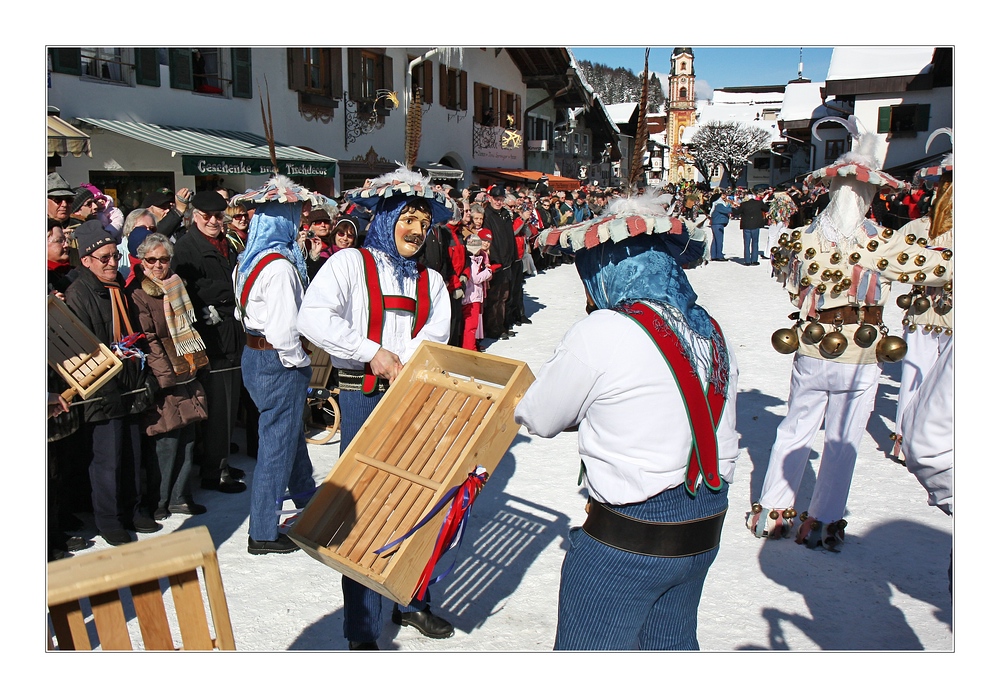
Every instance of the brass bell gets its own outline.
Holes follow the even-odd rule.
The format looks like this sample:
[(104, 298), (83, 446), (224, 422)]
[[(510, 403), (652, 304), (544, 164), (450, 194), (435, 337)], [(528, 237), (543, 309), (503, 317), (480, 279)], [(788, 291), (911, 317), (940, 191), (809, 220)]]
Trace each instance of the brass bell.
[(902, 283), (908, 283), (909, 281), (909, 274), (905, 273), (901, 273), (898, 278), (898, 280)]
[(790, 237), (791, 240), (796, 241), (800, 239), (801, 237), (801, 233), (799, 230), (795, 230), (791, 232)]
[(796, 517), (797, 513), (793, 506), (785, 509), (783, 513), (784, 518), (788, 520), (794, 519)]
[(808, 519), (808, 511), (803, 511), (799, 516), (800, 520), (804, 522)]
[(946, 249), (942, 251), (942, 258), (947, 261), (951, 259), (953, 255), (953, 251), (949, 249)]
[(907, 294), (905, 295), (901, 295), (897, 298), (896, 302), (898, 307), (905, 310), (911, 306), (912, 302), (912, 296)]
[(811, 285), (812, 283), (811, 279), (807, 276), (803, 276), (800, 281), (800, 287), (805, 288)]
[(877, 265), (878, 269), (884, 271), (888, 266), (888, 262), (889, 261), (884, 258), (882, 258), (878, 260)]
[(867, 249), (872, 252), (875, 252), (878, 248), (878, 244), (879, 244), (877, 240), (870, 240), (867, 246)]
[(860, 253), (854, 252), (850, 254), (848, 259), (851, 264), (856, 264), (860, 261), (861, 257)]
[(924, 325), (924, 329), (925, 333), (930, 333), (934, 327), (930, 324)]
[(897, 261), (901, 264), (905, 264), (908, 260), (909, 259), (909, 255), (905, 252), (901, 252), (897, 257)]
[(886, 228), (881, 231), (881, 236), (885, 239), (887, 240), (891, 238), (894, 232), (893, 230)]
[(814, 274), (819, 271), (820, 268), (818, 263), (814, 262), (813, 262), (808, 266), (807, 270), (810, 274)]
[(802, 249), (802, 244), (800, 241), (796, 241), (791, 244), (791, 248), (794, 252), (799, 253)]
[(798, 348), (799, 344), (797, 334), (794, 329), (782, 328), (773, 333), (771, 339), (772, 346), (778, 353), (785, 354), (789, 354), (795, 352)]
[(911, 233), (912, 234), (907, 234), (904, 239), (906, 243), (912, 245), (917, 240), (916, 235)]
[(842, 256), (839, 252), (834, 252), (830, 258), (830, 264), (836, 265), (840, 263)]
[(916, 243), (917, 245), (922, 247), (926, 247), (928, 243), (928, 239), (921, 237), (917, 239)]
[(925, 296), (919, 296), (913, 301), (912, 306), (915, 314), (920, 315), (924, 313), (929, 309), (931, 304), (929, 299)]
[(771, 510), (768, 515), (770, 519), (775, 520), (779, 519), (780, 513), (778, 510)]
[(806, 249), (805, 254), (805, 258), (807, 259), (811, 259), (816, 256), (816, 251), (815, 249), (810, 247)]
[(934, 275), (938, 277), (942, 277), (946, 272), (946, 268), (942, 265), (936, 265), (932, 271)]
[(942, 285), (942, 289), (945, 291), (951, 291), (953, 287), (951, 281), (948, 281)]
[(914, 259), (914, 264), (917, 266), (921, 266), (926, 263), (926, 257), (923, 255), (917, 255)]
[(788, 234), (786, 233), (782, 233), (779, 237), (779, 243), (782, 244), (786, 244), (789, 240)]
[(827, 286), (825, 283), (821, 283), (816, 286), (816, 292), (821, 295), (827, 292)]
[(825, 334), (825, 330), (821, 324), (815, 321), (813, 321), (807, 325), (803, 331), (803, 339), (811, 344), (815, 344), (821, 341)]
[(839, 270), (834, 270), (832, 273), (832, 278), (837, 281), (839, 282), (843, 277), (844, 276), (842, 271), (838, 269)]
[(939, 326), (935, 326), (934, 328), (934, 332), (935, 334), (939, 334), (942, 332), (943, 328), (944, 327)]
[(948, 301), (942, 300), (938, 306), (938, 313), (941, 315), (945, 315), (952, 311), (952, 304)]
[(950, 336), (954, 333), (953, 332), (952, 328), (945, 328), (944, 332), (946, 336)]
[(826, 281), (830, 280), (832, 276), (832, 272), (828, 269), (824, 269), (821, 275), (821, 280)]
[(878, 331), (875, 326), (868, 324), (861, 324), (853, 335), (854, 342), (859, 346), (863, 348), (867, 348), (871, 346), (878, 337)]
[(914, 281), (918, 283), (925, 281), (927, 277), (926, 273), (922, 272), (917, 272), (914, 276)]
[(779, 248), (777, 246), (773, 246), (770, 250), (770, 251), (772, 258), (776, 258), (778, 255)]
[(762, 511), (763, 507), (762, 506), (759, 502), (756, 502), (752, 504), (751, 509), (752, 513), (757, 514), (758, 514)]
[(837, 331), (825, 334), (820, 343), (820, 350), (823, 355), (829, 358), (835, 358), (841, 355), (847, 349), (848, 343), (847, 339), (842, 332)]
[(895, 336), (884, 336), (876, 345), (876, 357), (879, 362), (893, 363), (899, 361), (905, 356), (907, 349), (907, 344), (903, 338)]

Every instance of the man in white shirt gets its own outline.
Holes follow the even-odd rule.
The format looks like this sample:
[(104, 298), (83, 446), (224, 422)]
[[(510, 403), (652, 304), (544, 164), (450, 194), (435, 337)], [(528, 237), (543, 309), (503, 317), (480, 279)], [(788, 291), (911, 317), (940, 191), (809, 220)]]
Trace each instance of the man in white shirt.
[(700, 305), (667, 239), (676, 235), (642, 234), (576, 251), (575, 262), (585, 286), (591, 314), (569, 330), (515, 410), (515, 420), (534, 434), (547, 438), (577, 426), (583, 475), (589, 495), (587, 522), (569, 531), (569, 547), (561, 573), (556, 650), (697, 650), (697, 611), (705, 578), (716, 556), (739, 448), (735, 422), (738, 368), (720, 329)]
[(261, 190), (244, 193), (238, 200), (255, 203), (257, 209), (250, 223), (246, 249), (240, 254), (235, 276), (236, 314), (243, 321), (247, 339), (241, 359), (244, 382), (260, 414), (258, 426), (259, 442), (257, 461), (252, 480), (248, 546), (249, 554), (289, 553), (299, 549), (292, 540), (278, 531), (279, 511), (287, 489), (297, 507), (304, 507), (315, 489), (312, 466), (302, 429), (302, 411), (311, 376), (310, 360), (303, 348), (297, 326), (297, 315), (308, 279), (302, 250), (297, 243), (298, 224), (304, 208), (321, 204), (324, 198), (297, 185), (286, 177), (277, 174)]
[[(431, 225), (451, 219), (451, 204), (446, 197), (432, 190), (429, 180), (402, 168), (377, 179), (364, 188), (347, 194), (352, 202), (371, 209), (373, 214), (363, 249), (345, 249), (329, 258), (311, 282), (299, 311), (298, 328), (314, 345), (330, 354), (333, 366), (338, 369), (341, 416), (341, 449), (342, 454), (419, 344), (425, 340), (447, 343), (451, 326), (450, 297), (441, 274), (418, 265), (415, 258)], [(345, 607), (344, 631), (351, 650), (375, 649), (383, 626), (382, 595), (344, 575), (342, 579)], [(410, 625), (429, 638), (448, 638), (455, 632), (451, 624), (431, 613), (427, 597), (403, 609), (393, 606), (392, 621), (399, 625)]]

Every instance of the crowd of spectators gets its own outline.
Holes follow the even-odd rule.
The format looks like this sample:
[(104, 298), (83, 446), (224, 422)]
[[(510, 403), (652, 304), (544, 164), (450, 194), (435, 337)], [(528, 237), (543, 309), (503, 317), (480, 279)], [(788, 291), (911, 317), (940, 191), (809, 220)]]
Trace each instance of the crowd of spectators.
[[(195, 501), (195, 486), (228, 494), (245, 491), (244, 472), (228, 464), (235, 425), (245, 426), (247, 456), (257, 457), (257, 411), (241, 380), (239, 356), (245, 341), (231, 279), (237, 256), (245, 247), (253, 209), (229, 204), (236, 191), (156, 190), (125, 216), (111, 198), (89, 183), (73, 187), (55, 172), (48, 179), (47, 224), (47, 291), (63, 301), (98, 338), (124, 357), (127, 368), (79, 408), (57, 398), (68, 386), (52, 371), (49, 376), (49, 559), (56, 559), (92, 544), (76, 534), (84, 525), (72, 512), (93, 511), (99, 535), (115, 546), (160, 529), (159, 521), (173, 514), (198, 515), (207, 509)], [(550, 229), (600, 217), (622, 190), (584, 186), (571, 190), (555, 190), (544, 177), (535, 184), (457, 187), (434, 185), (454, 201), (454, 219), (429, 231), (419, 261), (443, 276), (452, 301), (451, 345), (481, 352), (487, 340), (507, 340), (532, 319), (523, 291), (526, 278), (572, 261), (572, 251), (547, 243)], [(775, 240), (780, 230), (808, 224), (830, 199), (823, 184), (770, 187), (757, 191), (740, 187), (710, 190), (687, 183), (665, 187), (667, 211), (698, 225), (711, 225), (717, 244), (711, 258), (721, 260), (722, 235), (730, 216), (741, 219), (745, 245), (743, 264), (757, 264), (773, 244), (757, 249), (760, 230), (767, 227)], [(337, 251), (363, 245), (369, 214), (355, 205), (332, 200), (329, 208), (315, 208), (301, 221), (299, 239), (311, 279)], [(876, 197), (868, 216), (893, 230), (925, 213), (933, 192), (924, 184), (906, 187), (897, 195)]]

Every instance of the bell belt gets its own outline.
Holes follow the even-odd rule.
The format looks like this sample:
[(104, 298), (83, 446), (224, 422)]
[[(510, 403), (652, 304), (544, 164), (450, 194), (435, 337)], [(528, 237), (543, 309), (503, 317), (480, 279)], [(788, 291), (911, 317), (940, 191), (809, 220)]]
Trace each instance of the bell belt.
[(862, 321), (866, 324), (881, 325), (883, 307), (875, 305), (867, 306), (845, 306), (817, 311), (816, 316), (810, 315), (810, 319), (816, 320), (821, 323), (834, 325), (845, 324), (858, 324)]
[(620, 513), (591, 497), (587, 506), (588, 516), (582, 527), (585, 532), (596, 540), (612, 547), (637, 554), (668, 558), (693, 556), (714, 549), (719, 545), (724, 519), (728, 509), (708, 517), (682, 522), (651, 522), (633, 518)]

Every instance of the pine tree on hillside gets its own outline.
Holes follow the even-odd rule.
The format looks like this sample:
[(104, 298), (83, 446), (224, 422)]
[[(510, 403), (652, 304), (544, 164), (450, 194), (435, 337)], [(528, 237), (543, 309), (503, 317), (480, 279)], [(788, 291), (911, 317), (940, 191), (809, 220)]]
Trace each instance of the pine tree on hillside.
[[(613, 68), (607, 65), (584, 60), (579, 62), (579, 66), (586, 80), (600, 96), (603, 103), (610, 104), (639, 101), (642, 84), (642, 77), (623, 67)], [(651, 74), (649, 84), (649, 112), (653, 113), (663, 110), (665, 99), (661, 83), (657, 76)]]

